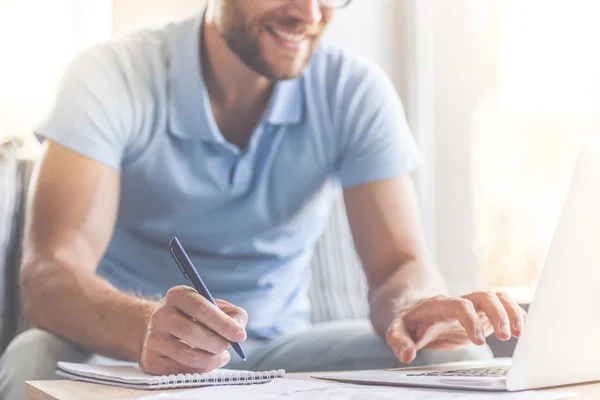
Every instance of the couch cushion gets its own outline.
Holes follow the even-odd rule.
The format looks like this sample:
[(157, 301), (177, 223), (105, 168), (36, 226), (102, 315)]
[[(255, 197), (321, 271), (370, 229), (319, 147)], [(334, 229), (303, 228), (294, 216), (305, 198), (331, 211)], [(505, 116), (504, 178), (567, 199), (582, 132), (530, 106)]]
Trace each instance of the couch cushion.
[(17, 150), (20, 144), (18, 141), (11, 141), (0, 145), (0, 300), (0, 352), (2, 352), (12, 338), (15, 325), (15, 320), (11, 308), (14, 304), (12, 297), (14, 290), (14, 267), (13, 263), (15, 254), (14, 249), (17, 241), (18, 219), (19, 209), (21, 201), (21, 182), (19, 178), (19, 171)]
[(345, 209), (343, 198), (341, 191), (333, 205), (326, 228), (315, 249), (315, 253), (311, 263), (312, 279), (309, 294), (312, 307), (311, 321), (315, 323), (338, 320), (364, 318), (368, 317), (369, 313), (367, 298), (367, 284), (360, 260), (356, 253)]
[(20, 278), (20, 265), (21, 257), (23, 229), (25, 220), (25, 205), (31, 177), (35, 164), (35, 160), (29, 159), (19, 159), (19, 178), (21, 191), (18, 212), (15, 219), (16, 223), (15, 237), (14, 244), (12, 248), (12, 256), (11, 260), (13, 267), (11, 271), (10, 279), (15, 283), (9, 286), (10, 292), (10, 298), (12, 302), (10, 309), (11, 314), (11, 318), (14, 322), (12, 337), (24, 331), (29, 329), (33, 326), (29, 320), (24, 314), (19, 282)]

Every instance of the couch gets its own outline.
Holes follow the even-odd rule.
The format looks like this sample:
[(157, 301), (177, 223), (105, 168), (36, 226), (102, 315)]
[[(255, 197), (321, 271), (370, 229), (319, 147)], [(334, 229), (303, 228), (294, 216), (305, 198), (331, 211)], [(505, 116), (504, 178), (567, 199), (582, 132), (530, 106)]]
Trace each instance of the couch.
[[(312, 280), (309, 292), (312, 308), (311, 319), (313, 323), (346, 319), (368, 318), (367, 289), (366, 280), (353, 244), (341, 194), (334, 203), (326, 228), (316, 247), (311, 263)], [(17, 334), (29, 328), (31, 324), (23, 314), (19, 283), (19, 269), (25, 210), (25, 201), (35, 160), (19, 157), (21, 144), (17, 139), (0, 144), (0, 300), (0, 355)], [(510, 356), (515, 342), (500, 343), (492, 338), (488, 341), (496, 356)]]

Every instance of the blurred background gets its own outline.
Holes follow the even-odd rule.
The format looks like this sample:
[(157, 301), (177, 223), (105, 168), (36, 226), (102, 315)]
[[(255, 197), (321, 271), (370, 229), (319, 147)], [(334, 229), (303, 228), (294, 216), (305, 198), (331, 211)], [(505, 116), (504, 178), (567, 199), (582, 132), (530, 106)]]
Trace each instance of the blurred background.
[[(478, 287), (506, 288), (525, 303), (533, 292), (547, 252), (576, 159), (578, 149), (586, 135), (598, 131), (600, 25), (596, 23), (600, 14), (600, 2), (591, 0), (356, 0), (338, 13), (324, 40), (335, 42), (377, 62), (390, 75), (405, 104), (411, 128), (428, 162), (415, 176), (421, 199), (428, 243), (453, 292), (462, 293)], [(22, 150), (34, 157), (39, 148), (31, 132), (49, 108), (57, 78), (68, 61), (86, 46), (198, 12), (206, 2), (199, 0), (0, 0), (0, 141), (19, 136), (28, 144)]]

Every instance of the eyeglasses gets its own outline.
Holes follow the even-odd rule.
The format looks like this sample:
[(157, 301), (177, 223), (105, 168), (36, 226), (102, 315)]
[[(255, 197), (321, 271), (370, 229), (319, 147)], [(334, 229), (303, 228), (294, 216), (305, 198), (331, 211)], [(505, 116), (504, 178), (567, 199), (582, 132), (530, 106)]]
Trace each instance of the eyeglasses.
[(331, 8), (342, 8), (348, 5), (352, 0), (319, 0), (319, 2), (322, 7)]

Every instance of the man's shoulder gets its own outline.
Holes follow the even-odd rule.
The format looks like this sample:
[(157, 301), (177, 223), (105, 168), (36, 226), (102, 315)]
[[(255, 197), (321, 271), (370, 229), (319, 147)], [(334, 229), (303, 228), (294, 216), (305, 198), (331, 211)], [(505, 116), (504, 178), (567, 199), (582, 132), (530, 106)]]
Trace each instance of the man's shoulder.
[(348, 116), (347, 109), (361, 103), (361, 109), (373, 109), (397, 96), (393, 83), (386, 73), (372, 60), (335, 45), (324, 43), (317, 48), (304, 76), (305, 85), (308, 96), (315, 96), (326, 101), (325, 109), (329, 110), (334, 119), (343, 119)]
[(178, 21), (153, 29), (139, 30), (111, 40), (107, 42), (95, 44), (83, 50), (72, 60), (71, 67), (78, 71), (88, 71), (95, 72), (115, 85), (121, 83), (130, 86), (142, 85), (147, 86), (163, 77), (168, 70), (170, 58), (170, 47), (172, 39), (187, 21)]
[(330, 82), (335, 82), (338, 84), (350, 83), (371, 77), (385, 75), (379, 66), (373, 61), (365, 57), (355, 53), (343, 47), (327, 42), (322, 42), (315, 50), (313, 57), (307, 69), (307, 75), (311, 78), (322, 78), (326, 79)]

